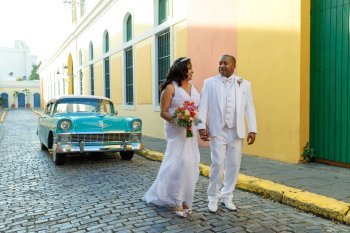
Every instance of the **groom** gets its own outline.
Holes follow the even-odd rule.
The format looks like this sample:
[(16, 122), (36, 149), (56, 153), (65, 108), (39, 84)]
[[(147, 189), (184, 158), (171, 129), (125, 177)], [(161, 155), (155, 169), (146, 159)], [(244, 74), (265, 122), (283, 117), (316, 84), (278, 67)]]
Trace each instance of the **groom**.
[(239, 172), (241, 160), (243, 139), (246, 135), (244, 116), (246, 116), (248, 127), (248, 132), (247, 141), (249, 146), (254, 143), (257, 131), (255, 111), (253, 101), (250, 82), (235, 75), (234, 71), (236, 67), (236, 58), (230, 55), (223, 55), (219, 63), (219, 75), (206, 79), (202, 90), (199, 108), (199, 114), (202, 122), (199, 126), (199, 133), (202, 140), (206, 141), (210, 140), (211, 158), (212, 163), (211, 167), (209, 185), (207, 193), (209, 202), (208, 207), (210, 212), (216, 212), (218, 208), (218, 202), (220, 198), (222, 203), (228, 210), (236, 210), (236, 207), (232, 201), (233, 195)]

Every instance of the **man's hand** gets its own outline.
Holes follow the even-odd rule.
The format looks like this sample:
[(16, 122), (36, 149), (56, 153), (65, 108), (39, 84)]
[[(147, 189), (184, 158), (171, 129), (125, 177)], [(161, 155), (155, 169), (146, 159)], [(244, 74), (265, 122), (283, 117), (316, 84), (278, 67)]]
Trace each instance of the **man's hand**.
[(249, 132), (247, 137), (247, 141), (248, 145), (249, 145), (253, 144), (256, 138), (256, 133), (252, 132)]
[(206, 129), (199, 129), (199, 132), (201, 140), (206, 141), (210, 141), (209, 136), (208, 130)]

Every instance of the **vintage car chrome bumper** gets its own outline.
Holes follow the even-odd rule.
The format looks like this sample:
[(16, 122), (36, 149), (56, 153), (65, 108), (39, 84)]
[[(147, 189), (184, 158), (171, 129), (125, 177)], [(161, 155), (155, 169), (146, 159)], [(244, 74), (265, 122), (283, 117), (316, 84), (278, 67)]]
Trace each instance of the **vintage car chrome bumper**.
[(122, 138), (124, 139), (128, 139), (130, 140), (116, 141), (96, 140), (92, 141), (89, 139), (85, 141), (82, 139), (78, 141), (73, 141), (68, 139), (72, 139), (72, 135), (66, 134), (58, 134), (55, 140), (54, 147), (57, 153), (73, 153), (96, 152), (103, 152), (132, 151), (136, 151), (141, 150), (141, 140), (140, 142), (141, 135), (140, 133), (134, 134), (130, 134), (128, 138)]

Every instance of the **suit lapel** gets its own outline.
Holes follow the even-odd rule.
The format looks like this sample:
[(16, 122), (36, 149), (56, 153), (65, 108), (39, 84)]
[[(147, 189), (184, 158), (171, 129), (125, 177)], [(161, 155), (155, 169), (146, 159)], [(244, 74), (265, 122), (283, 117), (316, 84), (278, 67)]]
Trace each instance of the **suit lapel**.
[(223, 112), (223, 83), (221, 81), (221, 76), (217, 76), (215, 80), (215, 85), (217, 100), (218, 101), (221, 112)]
[(240, 78), (235, 75), (233, 82), (234, 82), (235, 91), (236, 97), (235, 95), (236, 99), (236, 113), (238, 113), (238, 110), (239, 112), (242, 97), (243, 83), (242, 83), (239, 85), (238, 81), (239, 79)]

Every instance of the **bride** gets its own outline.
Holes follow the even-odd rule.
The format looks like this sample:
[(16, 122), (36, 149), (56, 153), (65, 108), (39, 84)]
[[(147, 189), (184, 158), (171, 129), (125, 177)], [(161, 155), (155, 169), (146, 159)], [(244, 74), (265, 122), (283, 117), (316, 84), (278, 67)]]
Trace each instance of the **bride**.
[(192, 207), (195, 188), (199, 175), (199, 161), (200, 157), (198, 145), (197, 127), (192, 125), (193, 137), (186, 137), (186, 128), (179, 127), (174, 124), (173, 114), (176, 108), (187, 100), (194, 103), (198, 107), (200, 97), (199, 93), (191, 83), (193, 72), (192, 65), (190, 59), (186, 57), (179, 57), (170, 68), (166, 79), (160, 88), (161, 92), (160, 109), (160, 115), (165, 121), (165, 135), (167, 143), (163, 161), (162, 162), (156, 179), (150, 188), (146, 193), (142, 199), (148, 203), (153, 203), (160, 206), (169, 205), (173, 207), (176, 215), (182, 217), (186, 217), (192, 213)]

